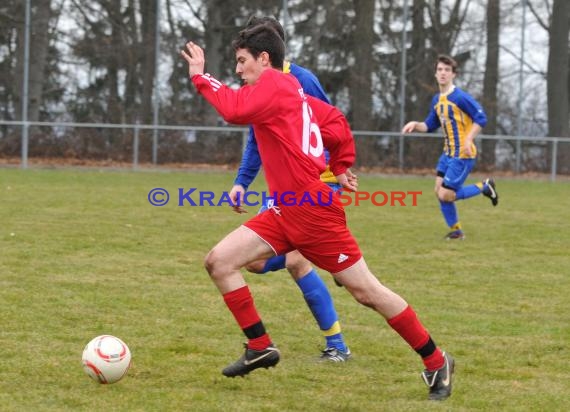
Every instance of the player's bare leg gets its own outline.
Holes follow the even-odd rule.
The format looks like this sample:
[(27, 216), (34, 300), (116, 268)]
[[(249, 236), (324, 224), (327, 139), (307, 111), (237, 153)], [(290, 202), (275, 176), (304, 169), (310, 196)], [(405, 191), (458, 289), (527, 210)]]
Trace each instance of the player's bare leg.
[(213, 281), (216, 285), (222, 294), (246, 285), (246, 284), (240, 269), (249, 263), (261, 259), (267, 259), (275, 254), (269, 245), (250, 229), (244, 226), (240, 226), (225, 237), (208, 253), (205, 259), (205, 267)]
[[(345, 342), (338, 317), (330, 292), (309, 261), (299, 251), (293, 251), (286, 254), (285, 259), (285, 267), (297, 284), (321, 331), (325, 340), (325, 348), (321, 353), (320, 359), (324, 361), (341, 362), (345, 362), (351, 358), (351, 353)], [(268, 265), (268, 260), (257, 260), (246, 265), (247, 270), (254, 273), (267, 273)]]
[(380, 283), (380, 282), (370, 271), (363, 257), (350, 268), (332, 275), (339, 280), (358, 302), (375, 310), (385, 318), (389, 319), (403, 311), (408, 305), (404, 299)]
[(349, 268), (334, 274), (345, 287), (355, 298), (358, 302), (373, 309), (385, 318), (390, 326), (420, 355), (425, 366), (422, 376), (429, 388), (429, 398), (435, 400), (442, 400), (451, 395), (451, 379), (454, 367), (454, 361), (452, 357), (439, 349), (413, 310), (403, 298), (383, 285), (369, 270), (363, 257), (358, 262)]
[(313, 269), (312, 264), (299, 252), (295, 250), (286, 254), (286, 268), (295, 281), (299, 280), (309, 272)]
[(211, 278), (222, 294), (225, 302), (248, 340), (245, 349), (245, 353), (236, 361), (225, 368), (222, 372), (227, 377), (243, 376), (258, 368), (267, 368), (275, 366), (279, 362), (280, 356), (279, 351), (273, 344), (267, 333), (255, 306), (253, 297), (239, 269), (248, 263), (260, 259), (265, 259), (275, 254), (272, 248), (251, 230), (241, 225), (219, 242), (207, 255), (205, 261), (205, 266)]

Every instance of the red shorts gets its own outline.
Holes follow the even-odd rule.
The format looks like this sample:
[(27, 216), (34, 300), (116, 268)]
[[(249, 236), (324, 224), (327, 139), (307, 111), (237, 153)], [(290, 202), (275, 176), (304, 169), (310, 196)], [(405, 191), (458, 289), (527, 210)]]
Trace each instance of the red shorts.
[(337, 273), (354, 265), (362, 256), (359, 246), (347, 227), (344, 209), (337, 195), (325, 184), (319, 181), (309, 185), (292, 197), (287, 198), (287, 205), (278, 203), (275, 207), (271, 208), (247, 221), (244, 225), (252, 230), (274, 249), (276, 255), (281, 255), (296, 249), (309, 260), (319, 267), (332, 273)]

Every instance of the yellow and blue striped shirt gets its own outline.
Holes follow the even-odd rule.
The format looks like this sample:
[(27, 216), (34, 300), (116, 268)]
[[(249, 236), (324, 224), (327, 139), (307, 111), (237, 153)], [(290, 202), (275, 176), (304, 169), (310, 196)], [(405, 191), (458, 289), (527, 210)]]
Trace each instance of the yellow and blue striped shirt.
[(459, 88), (455, 87), (450, 93), (446, 94), (437, 93), (432, 100), (430, 112), (425, 121), (429, 133), (441, 127), (444, 133), (444, 153), (455, 158), (475, 158), (477, 154), (476, 148), (474, 144), (472, 146), (472, 155), (468, 156), (463, 149), (466, 137), (474, 122), (483, 128), (486, 124), (488, 119), (482, 107), (471, 95)]

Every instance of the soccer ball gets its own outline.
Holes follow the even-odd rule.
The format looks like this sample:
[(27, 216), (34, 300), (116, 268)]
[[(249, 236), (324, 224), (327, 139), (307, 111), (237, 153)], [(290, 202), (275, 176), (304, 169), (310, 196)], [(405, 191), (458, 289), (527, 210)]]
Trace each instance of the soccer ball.
[(82, 355), (82, 361), (84, 370), (89, 377), (102, 384), (110, 384), (119, 381), (127, 372), (129, 368), (131, 360), (131, 353), (127, 345), (120, 339), (114, 336), (108, 335), (101, 335), (90, 341), (85, 348)]

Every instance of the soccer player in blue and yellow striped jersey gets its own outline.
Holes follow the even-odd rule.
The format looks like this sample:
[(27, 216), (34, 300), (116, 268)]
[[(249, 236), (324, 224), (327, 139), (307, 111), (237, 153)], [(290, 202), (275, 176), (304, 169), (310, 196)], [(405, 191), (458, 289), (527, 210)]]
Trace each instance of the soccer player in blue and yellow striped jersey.
[(457, 239), (461, 240), (465, 238), (458, 216), (455, 201), (465, 199), (482, 194), (490, 198), (494, 207), (498, 204), (498, 196), (494, 180), (490, 178), (472, 185), (462, 186), (476, 163), (477, 149), (473, 142), (487, 122), (486, 114), (481, 106), (470, 94), (455, 86), (453, 82), (457, 73), (457, 62), (447, 55), (439, 55), (435, 67), (435, 75), (440, 91), (432, 99), (430, 111), (424, 122), (412, 121), (406, 124), (403, 129), (402, 133), (421, 132), (431, 132), (441, 128), (444, 134), (444, 148), (436, 167), (435, 193), (440, 203), (440, 208), (445, 220), (451, 231), (446, 235), (445, 239)]

